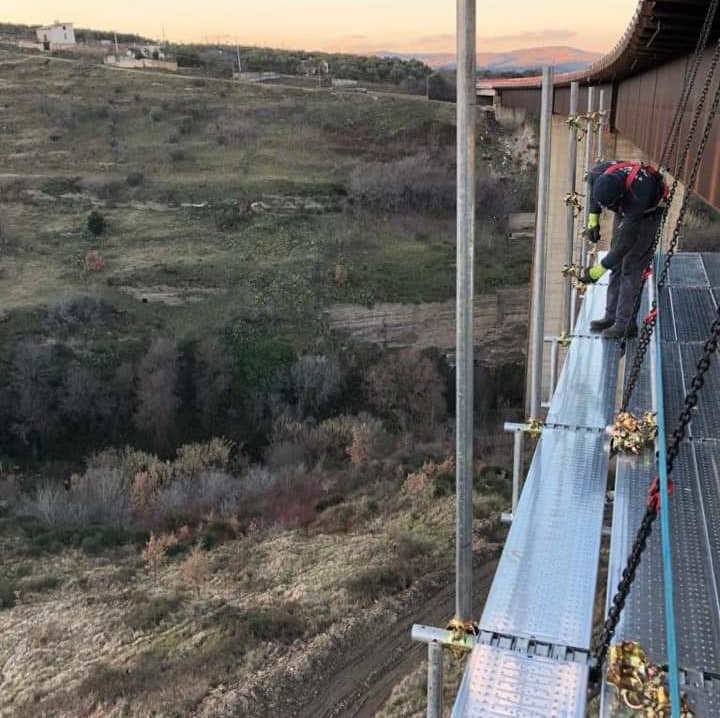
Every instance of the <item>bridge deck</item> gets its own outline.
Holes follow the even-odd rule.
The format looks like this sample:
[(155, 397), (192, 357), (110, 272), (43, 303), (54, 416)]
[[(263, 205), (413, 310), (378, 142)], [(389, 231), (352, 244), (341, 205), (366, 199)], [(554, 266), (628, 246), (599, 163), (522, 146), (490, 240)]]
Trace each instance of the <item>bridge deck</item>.
[[(584, 303), (547, 420), (568, 427), (545, 430), (539, 442), (481, 621), (481, 637), (473, 651), (451, 717), (499, 716), (568, 718), (585, 715), (587, 679), (586, 656), (590, 647), (605, 494), (609, 461), (603, 428), (611, 422), (615, 408), (618, 358), (616, 345), (588, 336), (589, 319), (602, 315), (605, 287), (593, 287)], [(683, 447), (673, 478), (677, 489), (670, 505), (674, 552), (676, 618), (683, 687), (702, 718), (720, 718), (720, 427), (720, 368), (716, 357), (692, 425), (692, 440)], [(685, 254), (674, 259), (668, 289), (661, 296), (664, 386), (668, 431), (674, 428), (682, 401), (720, 297), (720, 255)], [(665, 662), (662, 568), (658, 530), (653, 533), (620, 625), (618, 638), (632, 638), (645, 646), (654, 660)], [(654, 456), (647, 454), (639, 459), (618, 460), (609, 571), (609, 593), (617, 583), (645, 505), (647, 486), (654, 473)], [(648, 360), (630, 410), (646, 410), (652, 405)], [(620, 715), (608, 689), (603, 694), (603, 716)]]

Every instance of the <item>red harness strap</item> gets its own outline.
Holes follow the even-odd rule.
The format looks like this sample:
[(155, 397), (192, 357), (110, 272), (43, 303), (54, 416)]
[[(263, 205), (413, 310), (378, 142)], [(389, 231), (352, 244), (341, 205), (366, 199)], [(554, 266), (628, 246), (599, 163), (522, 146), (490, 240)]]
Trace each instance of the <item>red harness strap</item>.
[(640, 162), (616, 162), (607, 169), (603, 174), (610, 174), (620, 170), (631, 168), (625, 179), (625, 187), (626, 191), (630, 191), (635, 180), (642, 169), (663, 183), (663, 192), (662, 201), (668, 197), (669, 190), (660, 173), (653, 167)]

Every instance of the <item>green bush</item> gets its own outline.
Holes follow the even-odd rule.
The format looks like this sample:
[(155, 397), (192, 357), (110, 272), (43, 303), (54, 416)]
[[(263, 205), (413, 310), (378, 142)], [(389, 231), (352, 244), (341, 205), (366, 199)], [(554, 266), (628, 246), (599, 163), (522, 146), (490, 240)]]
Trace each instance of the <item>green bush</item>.
[(51, 591), (62, 585), (62, 579), (54, 575), (47, 575), (34, 578), (26, 579), (21, 582), (20, 587), (22, 592), (37, 593), (43, 593)]
[(12, 579), (5, 577), (0, 577), (0, 610), (11, 608), (16, 604), (16, 597), (15, 593), (18, 589), (18, 587)]
[(167, 618), (178, 611), (180, 609), (182, 602), (179, 596), (166, 597), (164, 596), (152, 598), (148, 601), (142, 595), (134, 608), (125, 615), (124, 619), (126, 624), (135, 631), (148, 631), (158, 626)]
[(129, 186), (134, 187), (143, 184), (145, 177), (143, 172), (139, 171), (130, 172), (127, 176), (126, 182)]
[(104, 233), (107, 228), (107, 223), (105, 218), (101, 213), (94, 209), (87, 217), (87, 230), (94, 236), (99, 236)]
[(363, 603), (371, 603), (383, 597), (398, 594), (412, 585), (412, 578), (404, 567), (399, 562), (383, 566), (367, 568), (359, 572), (348, 582), (347, 587), (351, 595), (357, 600)]

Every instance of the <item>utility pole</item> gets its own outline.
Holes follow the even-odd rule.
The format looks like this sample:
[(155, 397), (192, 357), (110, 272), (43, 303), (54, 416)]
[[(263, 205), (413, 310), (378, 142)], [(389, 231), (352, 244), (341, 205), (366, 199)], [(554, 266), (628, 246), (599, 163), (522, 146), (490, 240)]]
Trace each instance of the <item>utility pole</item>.
[(116, 56), (119, 56), (119, 47), (117, 33), (118, 32), (114, 31), (114, 36), (115, 52)]
[(242, 71), (242, 65), (241, 60), (240, 47), (239, 42), (236, 43), (237, 49), (237, 57), (238, 69), (238, 73), (239, 75)]
[(597, 149), (596, 156), (598, 161), (602, 161), (604, 158), (604, 127), (606, 123), (604, 114), (605, 110), (605, 99), (606, 93), (605, 89), (600, 89), (599, 94), (599, 114), (597, 134), (598, 134), (597, 143)]
[[(574, 195), (576, 190), (577, 172), (577, 155), (578, 145), (576, 128), (570, 124), (568, 139), (568, 195)], [(573, 254), (575, 238), (575, 208), (572, 204), (568, 204), (566, 210), (566, 244), (565, 263), (569, 265), (573, 264)], [(568, 334), (572, 334), (575, 314), (575, 291), (569, 280), (566, 284), (564, 301), (565, 305), (563, 331)], [(576, 117), (578, 113), (578, 106), (579, 86), (578, 82), (572, 82), (570, 88), (570, 103), (569, 114), (571, 118)]]
[(540, 419), (544, 348), (544, 324), (546, 237), (546, 230), (548, 210), (553, 92), (553, 67), (545, 66), (543, 70), (538, 176), (538, 194), (533, 269), (531, 328), (530, 420)]
[(472, 619), (472, 547), (473, 437), (474, 359), (473, 350), (475, 203), (476, 181), (475, 135), (477, 91), (476, 86), (476, 0), (457, 0), (457, 271), (456, 432), (456, 618), (466, 622)]

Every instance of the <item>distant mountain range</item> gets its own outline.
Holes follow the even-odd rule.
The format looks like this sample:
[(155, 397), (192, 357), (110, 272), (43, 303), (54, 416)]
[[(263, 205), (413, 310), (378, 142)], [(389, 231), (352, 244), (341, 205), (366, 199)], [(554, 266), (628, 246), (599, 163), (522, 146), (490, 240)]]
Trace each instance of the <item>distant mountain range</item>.
[[(521, 49), (505, 52), (496, 52), (478, 53), (477, 57), (479, 70), (503, 71), (524, 70), (548, 64), (554, 65), (556, 72), (569, 72), (584, 69), (602, 56), (600, 53), (590, 52), (568, 46), (549, 46), (543, 47)], [(380, 52), (376, 54), (386, 57), (398, 57), (404, 59), (418, 59), (435, 69), (454, 69), (456, 62), (455, 54), (446, 53), (404, 53)]]

